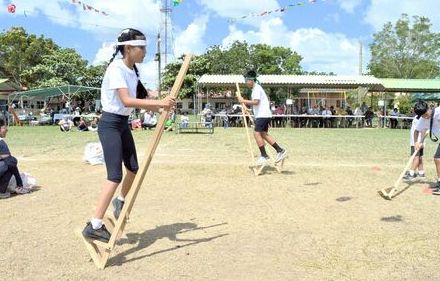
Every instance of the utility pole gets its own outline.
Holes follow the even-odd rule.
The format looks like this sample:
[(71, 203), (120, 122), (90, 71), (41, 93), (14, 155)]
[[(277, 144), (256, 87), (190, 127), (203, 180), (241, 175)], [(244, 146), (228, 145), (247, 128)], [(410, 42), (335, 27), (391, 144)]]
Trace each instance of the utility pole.
[(172, 0), (162, 0), (162, 6), (160, 10), (162, 15), (161, 20), (161, 29), (160, 31), (162, 35), (161, 38), (162, 46), (161, 50), (162, 50), (163, 67), (167, 66), (168, 60), (168, 56), (174, 56), (174, 51), (172, 31), (172, 23), (171, 19), (172, 11)]
[(161, 41), (160, 32), (158, 32), (157, 37), (157, 52), (155, 56), (155, 59), (158, 63), (158, 91), (160, 97), (161, 91), (161, 47), (160, 49)]
[(362, 75), (362, 68), (363, 60), (362, 47), (362, 43), (363, 42), (359, 41), (359, 73), (357, 74)]

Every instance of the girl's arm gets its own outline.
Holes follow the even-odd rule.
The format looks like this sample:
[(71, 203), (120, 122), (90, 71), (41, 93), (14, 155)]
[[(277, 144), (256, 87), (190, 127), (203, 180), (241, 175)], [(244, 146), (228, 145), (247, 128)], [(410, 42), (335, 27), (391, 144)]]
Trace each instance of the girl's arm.
[(126, 107), (139, 108), (145, 109), (147, 110), (158, 111), (162, 108), (168, 109), (175, 105), (175, 98), (168, 96), (162, 100), (142, 99), (133, 98), (129, 96), (128, 89), (124, 88), (122, 88), (117, 90), (119, 96), (122, 102)]

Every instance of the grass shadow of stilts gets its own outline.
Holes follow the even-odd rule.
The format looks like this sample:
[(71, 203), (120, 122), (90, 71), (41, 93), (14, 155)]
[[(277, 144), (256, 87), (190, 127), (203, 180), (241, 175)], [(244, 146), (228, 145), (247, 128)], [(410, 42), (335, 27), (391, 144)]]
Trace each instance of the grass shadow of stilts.
[[(384, 199), (390, 200), (395, 198), (396, 197), (397, 197), (407, 190), (412, 186), (418, 184), (430, 184), (431, 189), (432, 188), (431, 183), (432, 185), (432, 182), (427, 180), (417, 180), (415, 181), (409, 181), (405, 182), (406, 184), (407, 185), (402, 188), (398, 189), (393, 195), (391, 198), (386, 198)], [(381, 196), (383, 197), (382, 194)]]
[[(181, 239), (176, 236), (178, 235), (187, 232), (206, 229), (228, 224), (227, 223), (223, 223), (202, 227), (198, 227), (197, 224), (188, 222), (189, 223), (174, 223), (176, 224), (158, 226), (154, 229), (148, 230), (142, 233), (127, 233), (127, 239), (121, 239), (117, 244), (137, 244), (137, 245), (111, 258), (108, 263), (108, 266), (122, 265), (123, 263), (130, 262), (163, 253), (176, 250), (201, 243), (210, 241), (230, 234), (222, 234), (210, 237), (197, 239)], [(161, 250), (137, 257), (131, 259), (127, 259), (127, 256), (152, 245), (158, 240), (163, 238), (167, 238), (172, 241), (181, 242), (189, 242), (189, 243)]]

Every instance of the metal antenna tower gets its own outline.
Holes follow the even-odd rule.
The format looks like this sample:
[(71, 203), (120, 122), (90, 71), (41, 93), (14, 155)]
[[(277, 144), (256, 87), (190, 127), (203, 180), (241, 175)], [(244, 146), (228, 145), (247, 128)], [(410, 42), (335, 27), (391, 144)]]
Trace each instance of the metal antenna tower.
[(166, 66), (169, 60), (174, 58), (174, 46), (172, 28), (172, 10), (173, 5), (172, 0), (162, 0), (161, 7), (160, 12), (161, 10), (161, 25), (160, 29), (161, 39), (161, 51), (162, 67)]

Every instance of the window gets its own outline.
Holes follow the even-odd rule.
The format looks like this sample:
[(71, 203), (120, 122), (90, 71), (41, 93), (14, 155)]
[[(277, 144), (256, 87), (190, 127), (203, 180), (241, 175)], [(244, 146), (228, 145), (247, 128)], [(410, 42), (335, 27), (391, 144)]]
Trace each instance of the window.
[(37, 108), (37, 109), (41, 109), (44, 108), (44, 101), (38, 101), (36, 102)]

